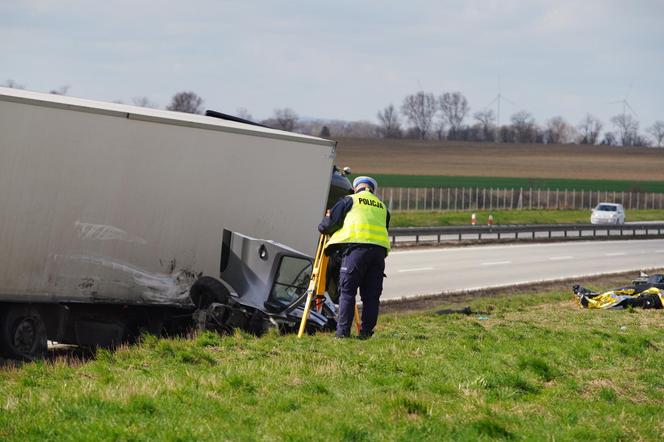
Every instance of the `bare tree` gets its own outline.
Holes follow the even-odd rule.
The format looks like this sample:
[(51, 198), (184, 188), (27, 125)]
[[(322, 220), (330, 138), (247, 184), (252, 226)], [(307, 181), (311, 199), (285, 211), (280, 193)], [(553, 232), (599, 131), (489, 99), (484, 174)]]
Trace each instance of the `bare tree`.
[(345, 136), (348, 136), (364, 138), (373, 138), (377, 137), (379, 133), (379, 129), (377, 125), (371, 121), (363, 120), (358, 120), (360, 121), (355, 121), (345, 124)]
[(244, 119), (244, 120), (253, 121), (253, 116), (246, 108), (242, 107), (237, 109), (236, 113), (237, 117)]
[(576, 130), (564, 120), (561, 116), (551, 118), (547, 122), (545, 136), (548, 144), (567, 144), (573, 142), (576, 137)]
[(375, 138), (379, 134), (380, 130), (378, 126), (374, 123), (369, 121), (364, 120), (355, 121), (349, 122), (344, 125), (344, 136), (364, 138)]
[(467, 100), (461, 92), (456, 92), (450, 93), (448, 92), (441, 95), (439, 99), (439, 103), (442, 114), (442, 118), (450, 126), (448, 137), (452, 139), (457, 139), (457, 134), (465, 118), (469, 111), (469, 108)]
[(401, 138), (401, 125), (399, 119), (398, 114), (394, 106), (391, 104), (382, 111), (379, 111), (377, 115), (378, 119), (381, 123), (380, 132), (383, 137), (388, 138)]
[[(300, 133), (308, 135), (316, 136), (320, 136), (324, 126), (327, 126), (328, 130), (332, 133), (339, 134), (334, 130), (338, 127), (331, 125), (334, 124), (327, 120), (302, 120), (298, 121), (297, 130)], [(271, 127), (276, 127), (277, 125), (276, 120), (271, 118), (266, 120), (261, 121), (261, 124)]]
[(466, 127), (464, 131), (464, 139), (468, 141), (477, 141), (482, 142), (489, 141), (485, 136), (484, 129), (480, 123), (476, 123), (471, 126)]
[(179, 92), (172, 97), (171, 103), (167, 107), (168, 110), (188, 113), (197, 114), (201, 114), (202, 112), (203, 99), (195, 93), (191, 91)]
[(522, 143), (535, 142), (537, 137), (537, 127), (534, 118), (529, 112), (523, 110), (512, 115), (511, 118), (512, 125), (514, 132), (515, 141)]
[(512, 125), (503, 125), (497, 128), (497, 141), (504, 143), (512, 143), (516, 142), (516, 132)]
[(401, 111), (415, 128), (418, 138), (424, 139), (428, 137), (431, 129), (434, 117), (436, 113), (436, 97), (431, 93), (427, 93), (420, 91), (415, 94), (406, 96), (402, 105)]
[(480, 111), (476, 112), (473, 116), (474, 119), (477, 120), (481, 129), (482, 139), (484, 141), (493, 141), (495, 137), (494, 138), (495, 128), (495, 121), (496, 121), (494, 112), (490, 109)]
[(8, 79), (1, 85), (4, 87), (18, 89), (24, 89), (25, 87), (25, 85), (18, 84), (17, 82), (12, 79)]
[(585, 118), (581, 121), (577, 127), (580, 132), (581, 139), (580, 142), (582, 144), (588, 144), (592, 145), (596, 144), (599, 140), (599, 135), (603, 127), (602, 123), (599, 119), (595, 117), (588, 113)]
[(441, 119), (439, 119), (433, 123), (433, 131), (435, 134), (437, 139), (440, 140), (444, 140), (446, 135), (446, 124), (445, 120)]
[(140, 97), (134, 97), (132, 100), (133, 105), (141, 107), (150, 108), (158, 108), (158, 105), (150, 100), (148, 97), (142, 96)]
[(56, 89), (53, 89), (49, 91), (50, 94), (59, 95), (67, 95), (68, 91), (69, 91), (70, 87), (69, 85), (63, 85)]
[(639, 123), (629, 114), (620, 114), (611, 118), (611, 122), (615, 127), (618, 133), (618, 139), (621, 145), (626, 147), (637, 145)]
[(274, 118), (273, 118), (277, 128), (286, 131), (293, 131), (296, 123), (298, 119), (298, 115), (292, 109), (288, 108), (284, 108), (282, 109), (276, 109), (274, 112)]
[(613, 132), (606, 132), (603, 139), (600, 144), (610, 146), (616, 146), (618, 143), (616, 136)]
[(652, 143), (650, 139), (646, 136), (642, 136), (642, 135), (637, 133), (635, 138), (633, 141), (632, 146), (639, 147), (651, 147)]
[(647, 129), (649, 133), (653, 136), (658, 148), (661, 147), (664, 141), (664, 121), (658, 120), (651, 126)]

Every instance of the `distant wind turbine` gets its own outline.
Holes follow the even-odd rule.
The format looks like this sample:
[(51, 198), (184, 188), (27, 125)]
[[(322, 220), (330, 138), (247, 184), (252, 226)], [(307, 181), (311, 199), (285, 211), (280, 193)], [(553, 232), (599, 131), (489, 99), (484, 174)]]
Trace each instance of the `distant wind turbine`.
[(627, 93), (622, 100), (617, 100), (608, 102), (608, 104), (622, 104), (622, 113), (623, 119), (625, 118), (627, 111), (628, 108), (632, 114), (636, 117), (638, 118), (638, 116), (637, 112), (633, 109), (628, 100), (627, 100), (631, 92), (633, 84), (633, 81), (630, 85)]
[(501, 87), (501, 79), (499, 76), (498, 81), (498, 93), (490, 103), (485, 107), (488, 108), (496, 102), (497, 110), (497, 116), (496, 127), (500, 127), (501, 103), (503, 100), (508, 102), (512, 104), (512, 105), (516, 105), (516, 103), (507, 97), (502, 94)]

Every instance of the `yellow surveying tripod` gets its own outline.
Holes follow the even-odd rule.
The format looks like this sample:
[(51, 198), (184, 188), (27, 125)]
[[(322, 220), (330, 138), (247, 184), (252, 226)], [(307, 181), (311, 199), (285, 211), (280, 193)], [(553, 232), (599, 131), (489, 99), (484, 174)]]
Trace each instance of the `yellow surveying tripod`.
[[(307, 297), (305, 303), (304, 310), (298, 333), (298, 338), (303, 336), (308, 318), (314, 299), (317, 307), (320, 309), (325, 293), (327, 278), (327, 270), (329, 262), (329, 257), (324, 252), (330, 235), (321, 235), (319, 241), (313, 265), (312, 274), (307, 291)], [(360, 321), (358, 308), (356, 303), (355, 308), (354, 317), (358, 334), (360, 330)]]

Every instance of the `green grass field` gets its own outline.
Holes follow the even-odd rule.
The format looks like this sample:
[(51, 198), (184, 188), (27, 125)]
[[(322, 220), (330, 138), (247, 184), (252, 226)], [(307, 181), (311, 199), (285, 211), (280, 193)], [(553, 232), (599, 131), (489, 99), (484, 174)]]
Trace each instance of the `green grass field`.
[(578, 308), (566, 292), (550, 292), (505, 298), (486, 298), (475, 301), (472, 307), (490, 314), (465, 316), (421, 313), (383, 315), (374, 339), (336, 341), (328, 333), (304, 338), (272, 334), (259, 338), (240, 334), (222, 337), (207, 332), (192, 339), (158, 339), (147, 336), (141, 344), (112, 352), (100, 350), (94, 360), (42, 362), (0, 369), (0, 441), (47, 440), (267, 440), (416, 441), (512, 439), (543, 440), (663, 440), (662, 405), (664, 401), (664, 320), (663, 311), (589, 311)]
[[(381, 187), (389, 187), (421, 188), (442, 187), (462, 187), (514, 189), (525, 188), (583, 190), (626, 192), (647, 192), (664, 193), (664, 181), (632, 181), (610, 180), (597, 180), (538, 178), (473, 177), (469, 176), (445, 176), (377, 174), (365, 173), (377, 179)], [(355, 175), (364, 175), (360, 173)]]
[[(477, 222), (479, 226), (487, 224), (489, 212), (493, 215), (494, 224), (550, 224), (573, 223), (590, 223), (590, 210), (512, 210), (510, 211), (476, 211)], [(471, 215), (470, 211), (443, 212), (437, 211), (430, 212), (424, 211), (393, 211), (391, 215), (390, 227), (424, 227), (470, 225)], [(664, 210), (629, 210), (627, 214), (627, 221), (651, 221), (664, 220)]]

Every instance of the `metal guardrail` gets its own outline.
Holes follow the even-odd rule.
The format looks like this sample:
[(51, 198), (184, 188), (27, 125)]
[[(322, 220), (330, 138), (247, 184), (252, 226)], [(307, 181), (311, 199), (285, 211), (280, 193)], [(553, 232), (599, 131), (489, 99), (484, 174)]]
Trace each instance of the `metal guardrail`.
[(481, 226), (418, 227), (392, 228), (388, 231), (394, 245), (400, 242), (412, 242), (414, 241), (397, 241), (397, 238), (414, 238), (415, 243), (424, 242), (458, 241), (469, 240), (505, 239), (522, 240), (549, 239), (585, 239), (599, 237), (641, 238), (645, 236), (661, 236), (664, 229), (664, 223), (631, 223), (620, 225), (570, 224), (534, 225), (505, 225)]

